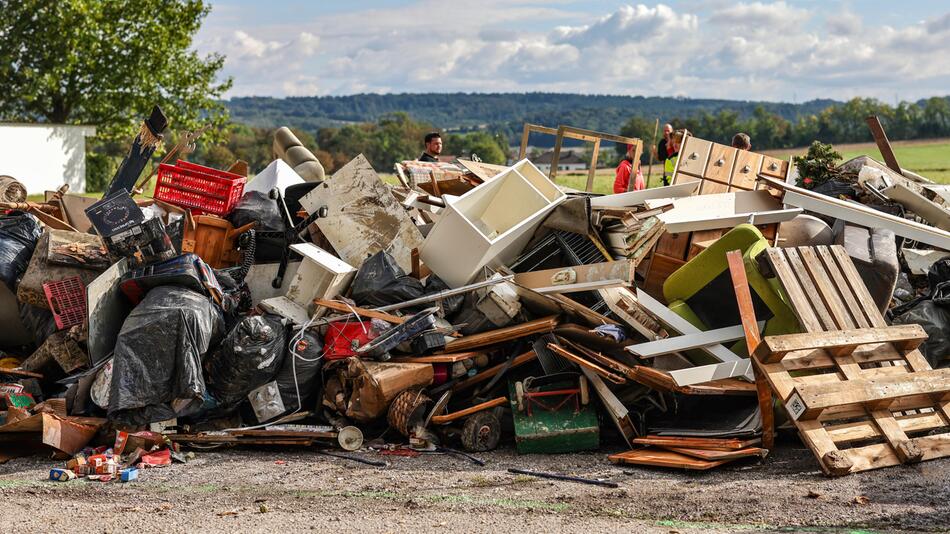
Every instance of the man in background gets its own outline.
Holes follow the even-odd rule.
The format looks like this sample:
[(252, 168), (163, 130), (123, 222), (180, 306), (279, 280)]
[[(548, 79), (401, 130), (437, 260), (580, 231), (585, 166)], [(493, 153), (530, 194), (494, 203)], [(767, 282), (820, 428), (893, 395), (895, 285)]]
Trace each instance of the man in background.
[(670, 139), (674, 129), (671, 124), (668, 123), (663, 125), (663, 136), (656, 148), (656, 157), (659, 164), (664, 167), (664, 173), (662, 177), (663, 186), (669, 185), (667, 175), (665, 171), (665, 161), (672, 155)]
[(425, 145), (425, 150), (418, 159), (419, 161), (428, 162), (438, 162), (442, 151), (443, 142), (441, 136), (438, 132), (433, 132), (426, 135), (424, 139)]
[(731, 146), (738, 149), (745, 150), (751, 150), (751, 140), (749, 135), (745, 133), (740, 132), (735, 134), (732, 140)]

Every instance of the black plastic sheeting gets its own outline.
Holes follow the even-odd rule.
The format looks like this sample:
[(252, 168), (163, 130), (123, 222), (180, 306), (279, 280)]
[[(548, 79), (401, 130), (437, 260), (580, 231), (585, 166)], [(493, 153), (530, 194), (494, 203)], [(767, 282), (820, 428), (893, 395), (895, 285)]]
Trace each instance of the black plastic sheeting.
[[(322, 364), (323, 340), (319, 333), (314, 330), (304, 332), (301, 337), (299, 330), (291, 337), (287, 356), (276, 377), (279, 392), (285, 408), (290, 412), (302, 407), (306, 408), (313, 403), (320, 391), (318, 378)], [(300, 396), (298, 403), (298, 387)]]
[(26, 270), (28, 266), (37, 242), (42, 233), (38, 220), (31, 214), (20, 211), (14, 211), (9, 214), (0, 218), (0, 278), (11, 290), (15, 290), (16, 281)]
[(219, 410), (224, 412), (231, 411), (239, 405), (253, 389), (273, 380), (284, 361), (287, 345), (287, 327), (281, 317), (271, 314), (258, 316), (248, 316), (232, 329), (221, 344), (208, 359), (207, 366), (208, 392), (216, 402)]
[[(431, 275), (426, 286), (421, 281), (406, 274), (391, 255), (384, 251), (380, 251), (369, 258), (361, 265), (355, 276), (351, 286), (351, 296), (358, 306), (367, 307), (380, 307), (404, 302), (449, 289), (447, 285), (435, 275)], [(442, 304), (446, 316), (451, 316), (460, 309), (463, 299), (462, 294), (442, 300)], [(413, 309), (419, 310), (427, 307), (431, 304), (421, 304)]]
[(188, 289), (170, 286), (153, 288), (127, 317), (118, 336), (115, 348), (108, 411), (109, 418), (129, 425), (140, 425), (192, 414), (201, 407), (206, 388), (202, 373), (202, 358), (223, 332), (223, 321), (220, 310), (206, 297)]
[(929, 337), (919, 348), (933, 368), (949, 366), (950, 362), (950, 258), (946, 258), (933, 263), (927, 273), (930, 295), (908, 303), (894, 310), (897, 315), (893, 321), (894, 324), (918, 324), (923, 327)]

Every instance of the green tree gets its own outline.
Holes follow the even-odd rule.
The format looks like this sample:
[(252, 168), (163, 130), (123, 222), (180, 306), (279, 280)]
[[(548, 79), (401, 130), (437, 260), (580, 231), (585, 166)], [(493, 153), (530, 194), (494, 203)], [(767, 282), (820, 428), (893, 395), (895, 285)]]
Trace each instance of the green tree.
[[(0, 120), (96, 125), (101, 140), (125, 140), (132, 136), (153, 105), (161, 105), (174, 129), (193, 128), (210, 121), (219, 125), (227, 119), (227, 110), (219, 100), (232, 81), (217, 79), (225, 57), (215, 54), (203, 57), (191, 49), (193, 38), (210, 9), (202, 0), (57, 0), (0, 0), (0, 100)], [(224, 133), (208, 131), (208, 137), (224, 138)]]

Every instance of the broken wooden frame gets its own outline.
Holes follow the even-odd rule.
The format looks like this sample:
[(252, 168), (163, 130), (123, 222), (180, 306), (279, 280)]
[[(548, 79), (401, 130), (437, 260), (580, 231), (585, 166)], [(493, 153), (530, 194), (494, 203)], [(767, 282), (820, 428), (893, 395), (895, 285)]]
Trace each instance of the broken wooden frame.
[(631, 172), (627, 190), (631, 190), (634, 184), (636, 174), (640, 167), (639, 161), (643, 150), (643, 141), (638, 138), (628, 137), (562, 125), (555, 129), (535, 124), (525, 123), (523, 131), (518, 160), (526, 158), (529, 137), (532, 132), (552, 135), (556, 137), (555, 145), (549, 173), (550, 180), (555, 181), (558, 169), (558, 163), (564, 137), (594, 143), (585, 191), (589, 192), (593, 191), (593, 185), (596, 172), (596, 167), (601, 141), (609, 141), (626, 145), (634, 145), (634, 165)]

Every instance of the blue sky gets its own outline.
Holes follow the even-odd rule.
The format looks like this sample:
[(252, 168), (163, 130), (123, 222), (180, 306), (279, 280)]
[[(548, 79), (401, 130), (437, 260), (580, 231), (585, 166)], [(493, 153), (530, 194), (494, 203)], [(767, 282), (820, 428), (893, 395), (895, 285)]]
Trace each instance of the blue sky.
[(446, 92), (542, 91), (797, 101), (826, 97), (843, 99), (869, 95), (889, 102), (950, 94), (950, 3), (927, 0), (822, 2), (816, 1), (769, 2), (726, 0), (690, 0), (640, 3), (597, 0), (482, 0), (474, 3), (427, 0), (378, 0), (357, 2), (212, 0), (212, 11), (195, 41), (201, 53), (218, 52), (227, 56), (225, 74), (235, 78), (230, 96), (260, 95), (277, 96), (341, 95), (362, 92)]

